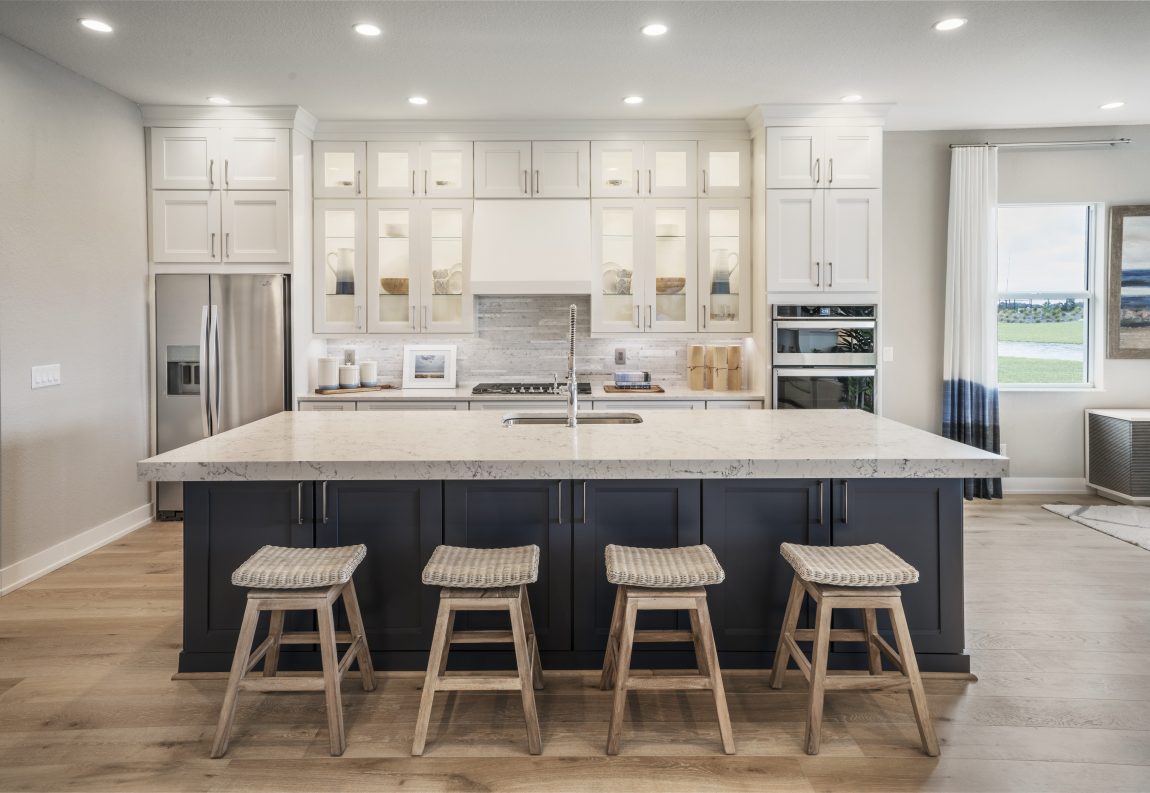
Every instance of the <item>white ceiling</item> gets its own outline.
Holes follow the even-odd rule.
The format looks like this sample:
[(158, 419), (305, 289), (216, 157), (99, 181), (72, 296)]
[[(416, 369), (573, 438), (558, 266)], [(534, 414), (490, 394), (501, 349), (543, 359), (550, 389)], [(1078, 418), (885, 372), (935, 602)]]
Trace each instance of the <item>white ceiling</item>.
[[(427, 119), (607, 119), (744, 118), (756, 103), (835, 103), (843, 94), (860, 93), (866, 102), (895, 103), (887, 118), (890, 130), (1150, 123), (1150, 2), (932, 2), (438, 2), (323, 2), (143, 0), (0, 1), (0, 33), (141, 104), (203, 104), (207, 95), (222, 94), (243, 105), (298, 104), (325, 120)], [(933, 31), (932, 22), (954, 14), (971, 19), (967, 27), (947, 35)], [(116, 27), (111, 35), (89, 33), (75, 22), (81, 16), (102, 18)], [(654, 19), (670, 25), (670, 33), (656, 40), (639, 34), (641, 25)], [(352, 33), (353, 22), (375, 21), (385, 32), (373, 40)], [(634, 92), (647, 98), (639, 107), (623, 106), (620, 98)], [(1128, 104), (1118, 111), (1100, 111), (1097, 105), (1117, 98)], [(416, 109), (405, 100), (416, 93), (429, 97), (430, 105)]]

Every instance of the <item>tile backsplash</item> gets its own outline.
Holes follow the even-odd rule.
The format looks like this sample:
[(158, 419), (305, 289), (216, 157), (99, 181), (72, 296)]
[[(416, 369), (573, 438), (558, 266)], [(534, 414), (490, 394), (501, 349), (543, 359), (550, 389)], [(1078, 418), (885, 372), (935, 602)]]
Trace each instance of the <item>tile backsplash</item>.
[(742, 337), (704, 339), (694, 334), (652, 334), (611, 338), (590, 338), (590, 296), (485, 296), (476, 298), (476, 334), (467, 336), (429, 335), (353, 337), (326, 340), (329, 355), (340, 355), (346, 347), (354, 347), (360, 360), (378, 360), (380, 377), (386, 382), (398, 383), (402, 378), (403, 345), (441, 343), (457, 345), (457, 380), (459, 384), (487, 381), (549, 381), (554, 372), (562, 379), (566, 366), (566, 343), (568, 308), (573, 302), (578, 308), (576, 363), (579, 378), (610, 378), (615, 370), (614, 355), (616, 348), (626, 349), (626, 370), (649, 370), (655, 382), (678, 385), (687, 381), (687, 345), (694, 343), (719, 344), (742, 344)]

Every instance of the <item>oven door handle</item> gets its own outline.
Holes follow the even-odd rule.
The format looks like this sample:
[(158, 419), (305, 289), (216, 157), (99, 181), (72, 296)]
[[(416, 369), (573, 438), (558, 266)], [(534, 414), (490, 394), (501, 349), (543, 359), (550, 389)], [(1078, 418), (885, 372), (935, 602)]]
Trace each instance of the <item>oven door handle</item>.
[(875, 319), (857, 320), (839, 320), (820, 319), (816, 320), (772, 320), (776, 329), (796, 329), (800, 330), (821, 329), (876, 329), (877, 323)]
[(776, 379), (783, 377), (874, 377), (877, 369), (870, 367), (831, 368), (827, 367), (789, 367), (785, 368), (775, 367), (774, 372)]

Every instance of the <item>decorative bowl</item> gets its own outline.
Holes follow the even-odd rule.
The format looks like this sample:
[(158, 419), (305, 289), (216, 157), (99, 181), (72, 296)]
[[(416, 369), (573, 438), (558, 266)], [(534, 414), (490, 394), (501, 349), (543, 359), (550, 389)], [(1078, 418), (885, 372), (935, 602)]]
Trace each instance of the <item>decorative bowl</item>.
[(657, 294), (676, 294), (682, 291), (686, 284), (686, 277), (656, 277), (656, 290)]
[(380, 280), (381, 287), (387, 294), (394, 295), (407, 295), (409, 292), (409, 279), (396, 277), (382, 277)]

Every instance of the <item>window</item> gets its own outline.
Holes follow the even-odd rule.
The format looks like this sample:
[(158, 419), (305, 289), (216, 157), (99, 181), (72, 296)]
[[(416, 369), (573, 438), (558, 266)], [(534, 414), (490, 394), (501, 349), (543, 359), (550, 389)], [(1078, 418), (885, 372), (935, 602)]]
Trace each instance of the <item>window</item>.
[(1097, 204), (1053, 204), (1049, 205), (1008, 205), (997, 208), (998, 236), (998, 354), (999, 384), (1004, 388), (1057, 388), (1092, 387), (1094, 379), (1094, 343), (1096, 339), (1095, 261)]

